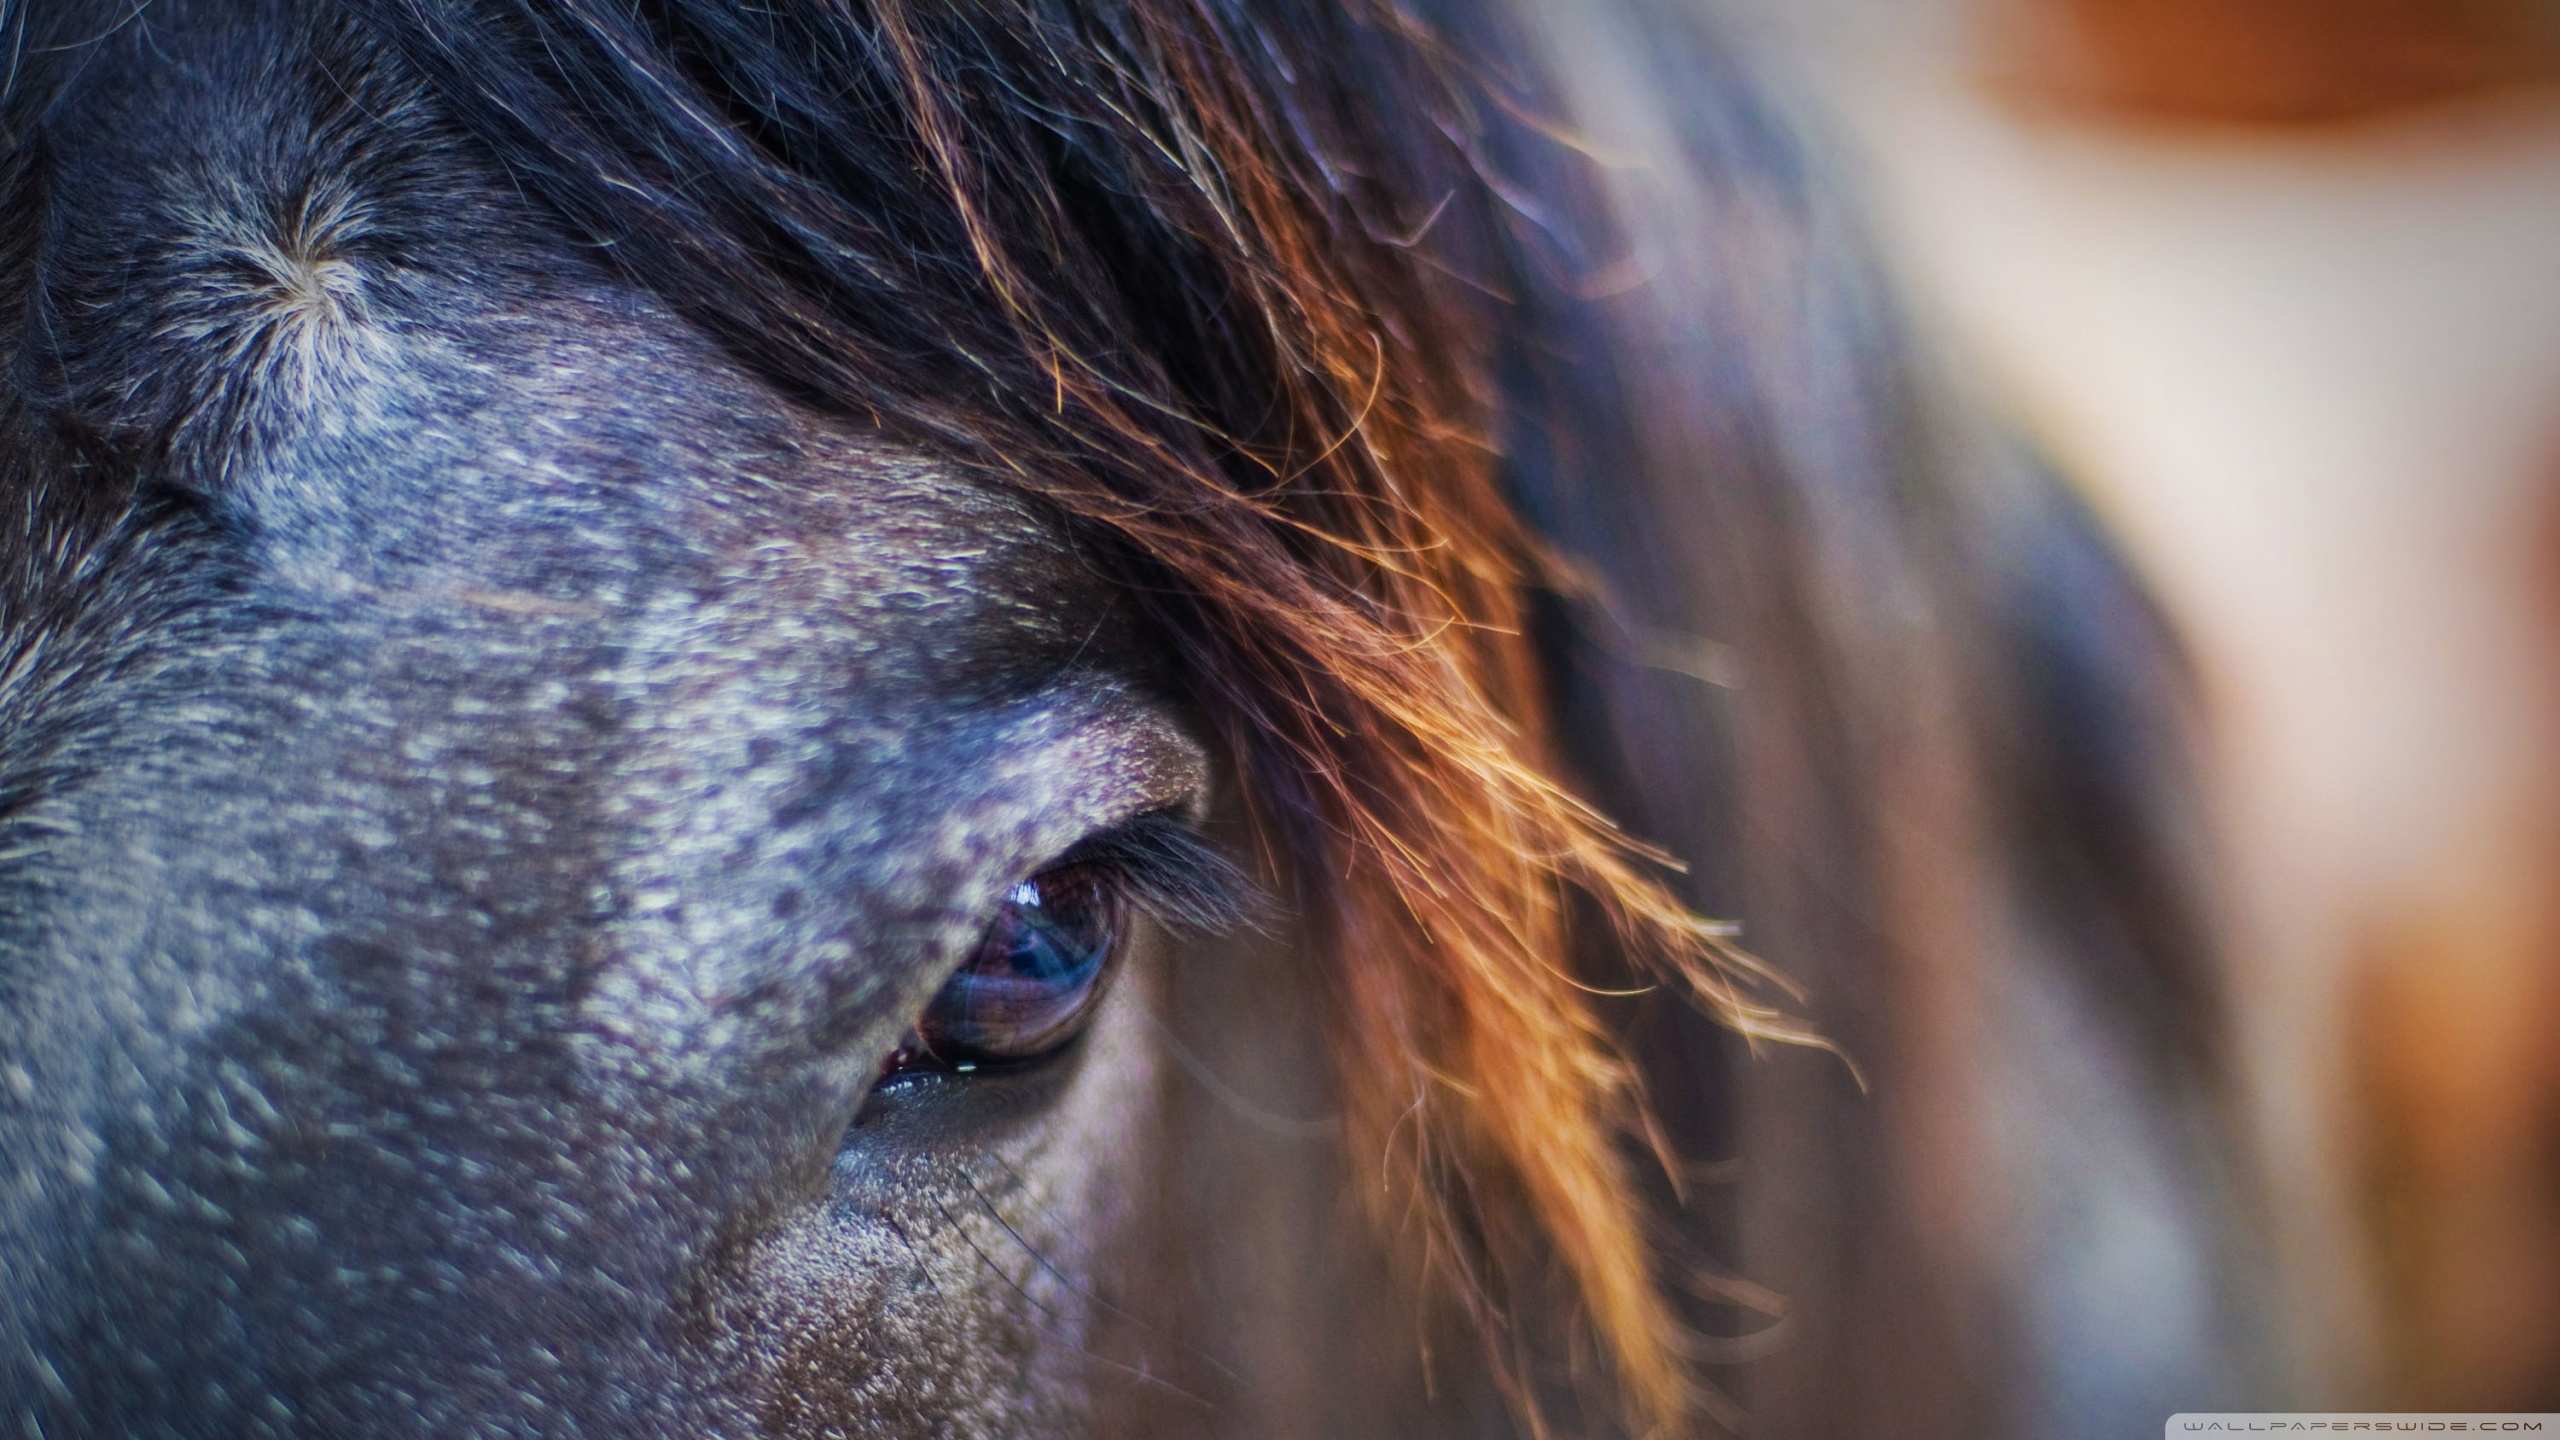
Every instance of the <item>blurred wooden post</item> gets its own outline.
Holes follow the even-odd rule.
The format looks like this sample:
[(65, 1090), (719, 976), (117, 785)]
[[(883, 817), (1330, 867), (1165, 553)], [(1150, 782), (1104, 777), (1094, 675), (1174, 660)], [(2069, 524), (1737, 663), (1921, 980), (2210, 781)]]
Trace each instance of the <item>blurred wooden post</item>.
[(2258, 124), (2316, 124), (2351, 120), (2560, 77), (2560, 8), (2546, 0), (1987, 0), (1993, 67), (2004, 89), (2069, 107), (2178, 120)]

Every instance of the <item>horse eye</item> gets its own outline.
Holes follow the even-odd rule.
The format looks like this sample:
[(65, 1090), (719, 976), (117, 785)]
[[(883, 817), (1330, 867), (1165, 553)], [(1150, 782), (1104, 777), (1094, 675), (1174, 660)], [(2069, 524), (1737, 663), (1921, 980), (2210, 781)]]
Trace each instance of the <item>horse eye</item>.
[(1062, 1048), (1083, 1030), (1105, 989), (1118, 941), (1125, 929), (1125, 903), (1112, 873), (1098, 866), (1069, 863), (1016, 884), (967, 960), (936, 994), (884, 1070), (883, 1077), (934, 1070), (961, 1073), (1042, 1059)]

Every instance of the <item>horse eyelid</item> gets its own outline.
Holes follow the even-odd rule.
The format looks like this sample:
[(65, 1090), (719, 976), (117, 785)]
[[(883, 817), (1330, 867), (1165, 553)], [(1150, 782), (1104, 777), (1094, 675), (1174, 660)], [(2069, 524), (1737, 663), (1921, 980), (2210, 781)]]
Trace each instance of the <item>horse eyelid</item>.
[(1085, 838), (1054, 862), (1056, 866), (1093, 866), (1114, 875), (1133, 902), (1167, 924), (1212, 935), (1228, 934), (1242, 928), (1261, 928), (1257, 922), (1270, 906), (1267, 895), (1238, 864), (1200, 835), (1187, 820), (1170, 810), (1144, 813)]

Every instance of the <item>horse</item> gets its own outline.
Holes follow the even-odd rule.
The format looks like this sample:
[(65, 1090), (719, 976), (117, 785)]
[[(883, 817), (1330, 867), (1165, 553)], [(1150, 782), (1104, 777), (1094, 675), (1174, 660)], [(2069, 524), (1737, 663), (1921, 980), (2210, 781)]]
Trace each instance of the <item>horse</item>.
[(1902, 322), (1830, 166), (1709, 19), (1672, 0), (955, 0), (0, 0), (0, 490), (0, 1398), (24, 1436), (835, 1436), (2145, 1433), (2166, 1414), (2282, 1388), (2211, 982), (2210, 861), (2192, 837), (2177, 647), (2090, 520)]

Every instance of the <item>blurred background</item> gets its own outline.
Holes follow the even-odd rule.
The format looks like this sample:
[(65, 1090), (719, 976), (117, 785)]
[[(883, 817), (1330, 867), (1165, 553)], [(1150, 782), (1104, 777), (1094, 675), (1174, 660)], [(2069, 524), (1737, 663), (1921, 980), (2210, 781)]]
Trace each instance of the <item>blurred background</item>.
[(2108, 522), (2184, 634), (2203, 703), (2236, 1046), (2284, 1278), (2285, 1356), (2301, 1405), (2325, 1408), (2560, 1409), (2560, 468), (2560, 0), (1701, 0), (1722, 7), (1840, 152), (1914, 298), (1979, 385), (2034, 433)]

